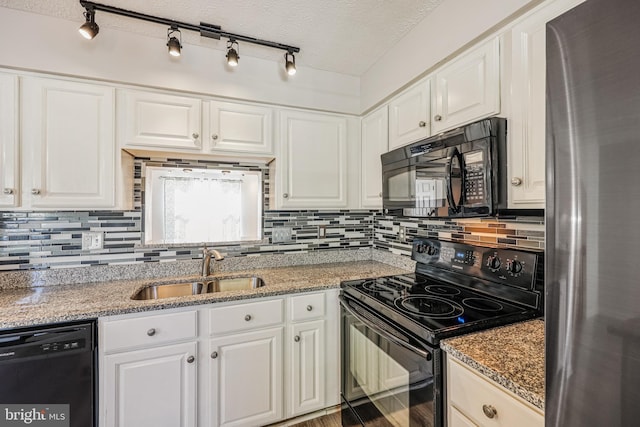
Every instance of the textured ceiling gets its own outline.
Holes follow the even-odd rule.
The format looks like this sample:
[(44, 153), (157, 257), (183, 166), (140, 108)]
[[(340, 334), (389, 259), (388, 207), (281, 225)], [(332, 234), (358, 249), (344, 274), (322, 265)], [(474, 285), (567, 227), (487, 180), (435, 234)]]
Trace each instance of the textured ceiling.
[[(220, 25), (224, 31), (300, 47), (301, 51), (296, 57), (296, 63), (300, 66), (358, 76), (362, 75), (386, 52), (443, 0), (218, 0), (96, 0), (95, 2), (192, 24), (203, 22)], [(82, 9), (78, 0), (0, 0), (0, 6), (77, 21), (79, 25), (83, 22)], [(100, 25), (101, 33), (112, 28), (166, 40), (166, 28), (162, 25), (143, 22), (98, 11), (96, 15), (96, 22)], [(274, 60), (282, 60), (283, 52), (246, 43), (240, 43), (240, 62), (244, 55)], [(197, 44), (221, 50), (225, 50), (226, 40), (201, 39), (197, 32), (183, 31), (184, 54), (188, 56), (188, 44)]]

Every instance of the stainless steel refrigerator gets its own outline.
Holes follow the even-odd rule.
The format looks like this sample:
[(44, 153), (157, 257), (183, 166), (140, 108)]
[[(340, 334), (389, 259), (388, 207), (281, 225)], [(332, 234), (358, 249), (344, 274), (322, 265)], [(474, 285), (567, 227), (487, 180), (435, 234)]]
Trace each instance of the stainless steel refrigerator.
[(584, 426), (640, 426), (640, 0), (588, 0), (547, 24), (547, 119), (546, 304), (546, 425), (562, 427)]

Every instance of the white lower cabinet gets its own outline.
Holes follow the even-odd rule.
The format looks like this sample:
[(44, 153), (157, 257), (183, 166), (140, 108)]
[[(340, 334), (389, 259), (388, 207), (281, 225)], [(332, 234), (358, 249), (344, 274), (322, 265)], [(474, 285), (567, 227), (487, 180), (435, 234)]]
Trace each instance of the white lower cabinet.
[(544, 416), (541, 411), (498, 384), (472, 370), (451, 357), (447, 357), (446, 376), (446, 388), (447, 423), (448, 427), (467, 427), (471, 426), (480, 427), (488, 426), (503, 427), (544, 427)]
[(99, 318), (100, 427), (122, 427), (257, 426), (270, 424), (339, 404), (339, 320), (338, 289), (318, 292), (302, 293), (290, 296), (252, 299), (245, 302), (224, 303), (179, 309), (165, 310)]
[(210, 344), (211, 369), (210, 384), (211, 391), (210, 414), (211, 426), (254, 426), (270, 424), (283, 418), (283, 359), (282, 348), (283, 328), (279, 327), (258, 331), (232, 335), (213, 339)]
[(104, 406), (105, 422), (100, 425), (118, 427), (140, 427), (144, 426), (163, 427), (191, 427), (196, 425), (196, 385), (197, 371), (196, 366), (197, 342), (190, 342), (150, 349), (132, 351), (106, 356), (102, 374), (107, 379), (104, 400), (100, 403)]

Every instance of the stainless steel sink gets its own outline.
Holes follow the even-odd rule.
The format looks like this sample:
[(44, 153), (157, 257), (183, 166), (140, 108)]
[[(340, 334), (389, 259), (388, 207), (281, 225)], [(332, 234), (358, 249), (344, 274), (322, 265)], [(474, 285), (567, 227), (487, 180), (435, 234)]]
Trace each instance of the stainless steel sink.
[(254, 289), (264, 286), (264, 281), (259, 277), (249, 276), (247, 277), (235, 277), (206, 279), (208, 280), (178, 283), (154, 284), (141, 289), (135, 294), (131, 298), (135, 300), (145, 300), (196, 295), (201, 294)]

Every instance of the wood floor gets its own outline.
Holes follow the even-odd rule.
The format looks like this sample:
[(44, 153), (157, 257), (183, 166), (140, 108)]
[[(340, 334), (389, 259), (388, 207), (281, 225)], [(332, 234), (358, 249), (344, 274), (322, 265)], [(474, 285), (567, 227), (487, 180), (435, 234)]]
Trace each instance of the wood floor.
[(291, 427), (341, 427), (341, 422), (340, 411), (334, 413), (296, 424)]

